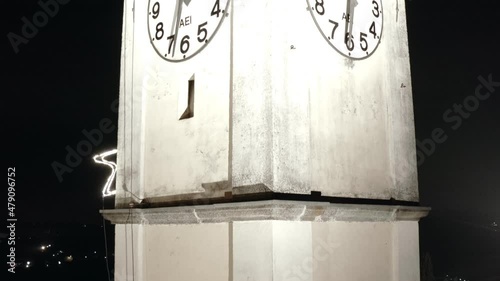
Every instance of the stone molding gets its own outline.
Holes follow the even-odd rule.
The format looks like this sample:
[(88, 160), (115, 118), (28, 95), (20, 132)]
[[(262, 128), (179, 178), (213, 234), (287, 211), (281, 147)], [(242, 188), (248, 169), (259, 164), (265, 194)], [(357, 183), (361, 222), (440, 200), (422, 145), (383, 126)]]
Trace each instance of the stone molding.
[(357, 222), (381, 222), (404, 221), (417, 221), (428, 215), (431, 208), (427, 207), (393, 205), (379, 205), (345, 204), (322, 202), (267, 200), (265, 201), (258, 201), (204, 205), (154, 208), (140, 208), (106, 209), (100, 211), (104, 218), (115, 224), (185, 224), (220, 223), (238, 221), (263, 221), (267, 220), (290, 221), (303, 221), (326, 222), (340, 221)]

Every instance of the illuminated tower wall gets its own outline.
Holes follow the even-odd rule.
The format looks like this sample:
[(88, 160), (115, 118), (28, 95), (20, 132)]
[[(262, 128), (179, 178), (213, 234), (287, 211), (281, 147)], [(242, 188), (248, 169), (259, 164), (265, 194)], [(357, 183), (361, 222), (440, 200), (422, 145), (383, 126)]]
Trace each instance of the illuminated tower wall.
[[(231, 0), (222, 14), (224, 18), (217, 32), (200, 52), (187, 60), (176, 62), (165, 60), (155, 48), (149, 25), (157, 11), (154, 2), (125, 0), (122, 45), (116, 209), (102, 211), (104, 216), (116, 224), (115, 280), (308, 280), (313, 281), (342, 280), (419, 281), (418, 220), (427, 214), (428, 208), (419, 207), (410, 67), (406, 25), (405, 2), (401, 0), (383, 0), (383, 30), (377, 50), (364, 60), (353, 60), (337, 52), (325, 39), (312, 17), (317, 3), (324, 3), (326, 10), (330, 1)], [(196, 16), (190, 16), (194, 29), (191, 44), (204, 33)], [(194, 8), (197, 0), (176, 2)]]

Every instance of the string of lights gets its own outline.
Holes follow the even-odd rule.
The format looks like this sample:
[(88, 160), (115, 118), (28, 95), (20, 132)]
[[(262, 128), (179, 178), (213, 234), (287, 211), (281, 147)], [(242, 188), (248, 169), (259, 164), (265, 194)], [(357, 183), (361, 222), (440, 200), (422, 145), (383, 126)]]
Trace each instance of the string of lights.
[(101, 154), (94, 156), (93, 158), (95, 162), (101, 164), (106, 165), (112, 169), (112, 171), (106, 182), (102, 191), (103, 197), (111, 196), (116, 194), (116, 190), (110, 190), (111, 184), (113, 183), (116, 173), (117, 165), (113, 162), (106, 160), (105, 157), (116, 154), (117, 153), (117, 149), (113, 149), (113, 150), (105, 152)]

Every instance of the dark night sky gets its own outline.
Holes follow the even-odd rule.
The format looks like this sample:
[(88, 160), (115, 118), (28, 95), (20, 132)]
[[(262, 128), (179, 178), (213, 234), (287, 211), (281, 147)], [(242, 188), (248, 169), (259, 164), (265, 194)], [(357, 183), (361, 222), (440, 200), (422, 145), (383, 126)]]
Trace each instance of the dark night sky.
[[(448, 137), (446, 141), (437, 145), (435, 150), (419, 167), (419, 184), (422, 204), (433, 207), (432, 214), (421, 222), (421, 255), (431, 252), (436, 274), (453, 271), (468, 276), (474, 280), (500, 280), (500, 227), (492, 227), (493, 222), (500, 223), (500, 86), (467, 117), (455, 131), (452, 127), (455, 123), (444, 120), (443, 113), (473, 94), (481, 76), (500, 82), (500, 7), (494, 0), (450, 1), (411, 0), (406, 2), (417, 140), (423, 141), (431, 136), (433, 129), (442, 128)], [(25, 221), (70, 222), (98, 223), (101, 218), (97, 211), (102, 204), (100, 190), (108, 171), (96, 165), (89, 156), (59, 183), (51, 167), (52, 161), (65, 162), (66, 146), (75, 147), (84, 137), (81, 131), (98, 128), (100, 119), (109, 118), (116, 124), (118, 116), (111, 109), (111, 104), (118, 96), (122, 6), (122, 0), (90, 1), (74, 0), (60, 7), (59, 12), (26, 44), (20, 44), (18, 54), (14, 53), (7, 36), (10, 31), (20, 35), (23, 24), (21, 17), (31, 18), (40, 8), (35, 0), (26, 1), (10, 1), (2, 6), (2, 50), (0, 60), (2, 68), (4, 127), (4, 167), (15, 166), (17, 178), (17, 205), (18, 219)], [(104, 141), (94, 149), (93, 154), (116, 147), (116, 131), (104, 135)]]

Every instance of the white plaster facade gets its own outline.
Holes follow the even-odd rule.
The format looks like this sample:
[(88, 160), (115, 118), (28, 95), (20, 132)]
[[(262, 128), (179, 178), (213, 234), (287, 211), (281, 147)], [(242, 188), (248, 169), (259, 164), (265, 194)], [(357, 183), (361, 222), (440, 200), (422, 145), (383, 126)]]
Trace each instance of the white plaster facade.
[(418, 222), (305, 222), (283, 221), (248, 221), (240, 222), (201, 224), (165, 225), (117, 224), (116, 231), (124, 235), (117, 236), (116, 244), (123, 246), (116, 249), (115, 280), (163, 280), (167, 281), (192, 280), (271, 281), (328, 281), (335, 280), (420, 281), (419, 271)]
[[(141, 198), (203, 192), (202, 184), (225, 182), (232, 187), (263, 184), (275, 192), (308, 194), (314, 190), (328, 196), (418, 201), (416, 162), (410, 69), (404, 0), (384, 0), (384, 27), (381, 42), (375, 53), (366, 60), (354, 61), (339, 54), (324, 40), (307, 9), (307, 1), (263, 0), (248, 1), (233, 0), (220, 29), (208, 46), (195, 57), (180, 63), (171, 63), (160, 58), (149, 41), (147, 26), (147, 1), (125, 0), (122, 58), (122, 84), (120, 98), (117, 198), (125, 202), (136, 199), (128, 191)], [(178, 120), (185, 108), (188, 81), (194, 76), (196, 80), (194, 118)]]

